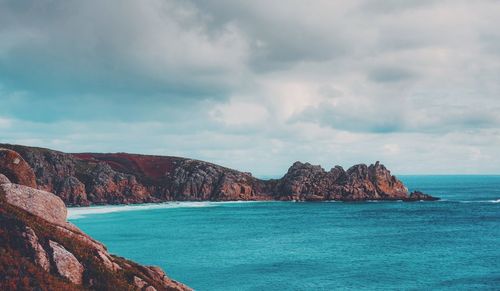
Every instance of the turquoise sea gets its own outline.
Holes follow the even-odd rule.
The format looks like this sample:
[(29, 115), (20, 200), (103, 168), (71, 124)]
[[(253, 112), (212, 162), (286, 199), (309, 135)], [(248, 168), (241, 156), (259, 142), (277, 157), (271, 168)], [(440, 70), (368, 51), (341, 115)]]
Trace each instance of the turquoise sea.
[(400, 176), (411, 191), (417, 189), (443, 198), (438, 202), (374, 202), (352, 203), (333, 202), (313, 203), (271, 202), (215, 203), (205, 202), (154, 204), (135, 206), (113, 206), (70, 209), (70, 220), (92, 236), (106, 244), (110, 252), (149, 265), (160, 265), (171, 277), (199, 290), (446, 290), (500, 290), (500, 176)]

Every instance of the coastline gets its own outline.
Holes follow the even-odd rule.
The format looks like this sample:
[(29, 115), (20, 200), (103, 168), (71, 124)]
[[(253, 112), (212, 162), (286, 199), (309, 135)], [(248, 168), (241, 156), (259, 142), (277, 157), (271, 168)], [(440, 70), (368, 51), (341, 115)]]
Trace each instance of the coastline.
[[(93, 205), (85, 206), (75, 206), (67, 207), (68, 215), (68, 220), (75, 220), (84, 218), (88, 215), (102, 214), (106, 214), (118, 212), (139, 211), (144, 211), (160, 209), (194, 208), (213, 207), (230, 204), (245, 204), (268, 203), (341, 203), (350, 203), (354, 204), (371, 203), (394, 203), (407, 202), (400, 199), (398, 200), (369, 200), (351, 201), (333, 200), (311, 201), (274, 200), (249, 200), (219, 201), (173, 201), (154, 203), (142, 203), (120, 204)], [(443, 202), (448, 200), (443, 200), (429, 201), (421, 200), (417, 202)], [(485, 202), (500, 203), (493, 201), (476, 201), (479, 202)], [(459, 202), (468, 203), (472, 201), (456, 201)]]

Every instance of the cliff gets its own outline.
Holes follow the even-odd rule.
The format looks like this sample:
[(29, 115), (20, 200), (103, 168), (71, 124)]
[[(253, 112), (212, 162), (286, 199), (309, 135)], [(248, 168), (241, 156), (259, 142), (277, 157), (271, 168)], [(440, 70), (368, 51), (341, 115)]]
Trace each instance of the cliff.
[(146, 267), (108, 253), (104, 245), (94, 240), (72, 224), (66, 221), (67, 211), (63, 201), (52, 193), (22, 185), (10, 183), (9, 179), (4, 175), (0, 173), (0, 290), (145, 290), (149, 291), (160, 290), (191, 290), (191, 289), (167, 277), (159, 267)]
[(422, 193), (410, 194), (404, 185), (379, 162), (368, 166), (363, 164), (353, 166), (346, 171), (338, 165), (326, 172), (322, 167), (299, 162), (294, 163), (281, 179), (273, 180), (260, 180), (247, 173), (230, 169), (207, 162), (177, 157), (114, 153), (103, 154), (91, 153), (70, 154), (47, 149), (5, 144), (0, 144), (0, 148), (10, 149), (20, 154), (29, 167), (33, 169), (38, 189), (55, 193), (68, 205), (136, 203), (172, 201), (199, 201), (204, 200), (217, 201), (240, 200), (290, 200), (307, 201), (330, 200), (352, 201), (373, 200), (397, 200), (412, 201), (437, 199)]
[(74, 225), (66, 221), (67, 210), (65, 204), (74, 205), (151, 202), (174, 200), (283, 200), (310, 201), (333, 200), (351, 201), (370, 200), (396, 200), (413, 201), (438, 199), (420, 192), (409, 193), (402, 183), (378, 162), (370, 166), (356, 165), (346, 170), (338, 166), (326, 171), (319, 166), (296, 162), (281, 179), (264, 181), (254, 178), (251, 174), (240, 172), (205, 162), (175, 157), (152, 156), (125, 154), (69, 154), (46, 149), (12, 145), (0, 145), (0, 290), (192, 290), (186, 286), (171, 279), (158, 267), (143, 266), (108, 253), (105, 246), (89, 237)]

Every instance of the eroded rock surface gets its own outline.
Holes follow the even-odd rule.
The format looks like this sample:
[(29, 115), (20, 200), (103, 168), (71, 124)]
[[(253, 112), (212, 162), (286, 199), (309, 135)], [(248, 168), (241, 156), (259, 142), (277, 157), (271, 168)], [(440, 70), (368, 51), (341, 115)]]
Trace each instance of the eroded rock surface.
[(320, 166), (307, 163), (296, 162), (290, 168), (287, 173), (277, 184), (275, 191), (275, 195), (283, 200), (315, 201), (320, 200), (337, 200), (348, 201), (371, 200), (397, 200), (408, 199), (408, 191), (403, 184), (382, 165), (378, 162), (369, 166), (362, 164), (353, 166), (346, 171), (341, 166), (336, 166), (329, 171), (326, 171)]
[(79, 285), (82, 283), (83, 274), (84, 268), (75, 256), (58, 243), (53, 241), (49, 241), (50, 246), (52, 249), (52, 257), (55, 264), (57, 268), (58, 273), (69, 280), (73, 283)]
[[(142, 266), (122, 258), (110, 255), (104, 245), (94, 240), (72, 224), (63, 220), (66, 216), (66, 209), (60, 198), (51, 193), (16, 184), (7, 183), (0, 185), (0, 259), (0, 290), (137, 290), (137, 282), (143, 282), (142, 290), (174, 290), (179, 291), (192, 289), (167, 277), (161, 269)], [(64, 211), (52, 211), (54, 200), (64, 208)]]
[(11, 204), (55, 224), (66, 224), (67, 210), (65, 204), (60, 198), (51, 193), (44, 191), (17, 184), (11, 184), (4, 184), (0, 185), (0, 194), (5, 196), (6, 201)]
[(413, 191), (405, 201), (411, 202), (414, 201), (433, 201), (438, 200), (440, 199), (423, 193), (419, 191)]
[[(64, 200), (67, 205), (135, 203), (170, 201), (174, 200), (187, 201), (270, 200), (295, 200), (308, 201), (331, 200), (353, 201), (366, 200), (402, 200), (409, 199), (409, 194), (403, 183), (394, 176), (380, 162), (370, 165), (356, 165), (346, 170), (338, 165), (326, 172), (321, 166), (298, 162), (293, 164), (283, 178), (275, 180), (260, 180), (245, 172), (241, 172), (202, 161), (176, 157), (143, 155), (120, 153), (102, 154), (92, 153), (70, 154), (44, 149), (4, 144), (0, 146), (18, 151), (27, 162), (35, 169), (36, 179), (39, 188), (53, 192)], [(433, 199), (422, 196), (425, 201)]]
[(50, 271), (50, 263), (49, 258), (45, 250), (39, 242), (38, 238), (36, 234), (31, 227), (26, 227), (26, 231), (24, 234), (24, 236), (31, 247), (34, 253), (34, 255), (35, 263), (40, 266), (44, 270), (48, 272)]
[(8, 184), (12, 183), (10, 181), (5, 175), (1, 174), (0, 175), (0, 185), (4, 184)]
[(0, 172), (8, 178), (11, 182), (31, 187), (36, 189), (36, 182), (35, 175), (31, 167), (23, 158), (20, 154), (12, 150), (7, 149), (0, 146)]

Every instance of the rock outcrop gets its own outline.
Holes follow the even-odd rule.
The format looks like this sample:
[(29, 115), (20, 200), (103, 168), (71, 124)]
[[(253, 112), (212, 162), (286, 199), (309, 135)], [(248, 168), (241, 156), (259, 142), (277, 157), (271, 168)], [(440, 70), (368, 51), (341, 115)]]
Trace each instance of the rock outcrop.
[(411, 193), (408, 198), (407, 198), (403, 200), (409, 202), (418, 201), (434, 201), (439, 200), (439, 198), (431, 196), (427, 194), (425, 194), (419, 191), (415, 191)]
[(42, 190), (35, 189), (22, 185), (10, 183), (0, 185), (0, 195), (4, 195), (7, 202), (28, 212), (52, 223), (62, 225), (66, 223), (67, 211), (65, 204), (60, 198), (53, 194)]
[(20, 154), (15, 151), (3, 148), (0, 145), (0, 173), (4, 174), (11, 182), (31, 187), (36, 188), (36, 182), (35, 175), (30, 165), (24, 160)]
[(40, 244), (37, 236), (33, 229), (29, 227), (26, 227), (26, 230), (23, 235), (26, 239), (29, 245), (34, 252), (34, 260), (37, 265), (47, 272), (51, 271), (50, 270), (50, 262), (47, 253), (41, 244)]
[(404, 187), (403, 183), (394, 176), (382, 165), (378, 162), (369, 166), (362, 164), (353, 166), (346, 171), (341, 166), (336, 166), (329, 171), (326, 171), (319, 166), (306, 163), (296, 162), (290, 168), (287, 173), (277, 184), (275, 192), (278, 197), (283, 200), (313, 201), (324, 200), (358, 201), (361, 200), (401, 200), (408, 199), (408, 190)]
[(4, 184), (8, 184), (12, 183), (10, 181), (5, 175), (1, 174), (0, 175), (0, 185)]
[(49, 240), (49, 244), (52, 250), (52, 256), (58, 272), (60, 275), (66, 278), (73, 283), (78, 285), (82, 284), (84, 267), (82, 265), (75, 256), (61, 245), (56, 242)]
[(400, 181), (378, 162), (369, 166), (362, 164), (351, 167), (347, 171), (338, 165), (326, 172), (322, 167), (299, 162), (293, 164), (283, 178), (275, 180), (260, 180), (245, 172), (240, 172), (205, 162), (181, 158), (122, 154), (67, 154), (46, 149), (7, 145), (0, 145), (6, 149), (0, 149), (0, 290), (192, 290), (186, 286), (171, 279), (158, 267), (140, 265), (108, 253), (105, 246), (87, 235), (66, 220), (67, 210), (65, 205), (153, 202), (176, 200), (286, 200), (309, 201), (335, 200), (348, 201), (375, 200), (400, 200), (409, 201), (436, 200), (436, 198), (417, 191), (410, 194)]
[(92, 239), (75, 226), (66, 221), (66, 208), (60, 198), (51, 193), (22, 185), (10, 183), (9, 178), (0, 175), (0, 235), (0, 290), (138, 290), (137, 282), (141, 282), (142, 290), (192, 290), (184, 285), (168, 278), (162, 270), (156, 267), (141, 266), (133, 262), (109, 254), (104, 245)]
[[(75, 205), (137, 203), (171, 201), (201, 201), (205, 200), (216, 201), (243, 200), (290, 200), (309, 201), (332, 200), (352, 201), (371, 200), (410, 200), (410, 194), (401, 181), (394, 176), (379, 162), (368, 166), (363, 164), (357, 165), (345, 170), (338, 165), (326, 172), (322, 167), (299, 162), (293, 164), (283, 178), (275, 180), (260, 180), (245, 172), (241, 172), (203, 161), (175, 157), (142, 155), (121, 153), (101, 154), (92, 153), (70, 154), (46, 149), (4, 144), (0, 146), (18, 152), (34, 170), (39, 189), (55, 193), (68, 205)], [(430, 196), (421, 196), (423, 200), (432, 200)]]

